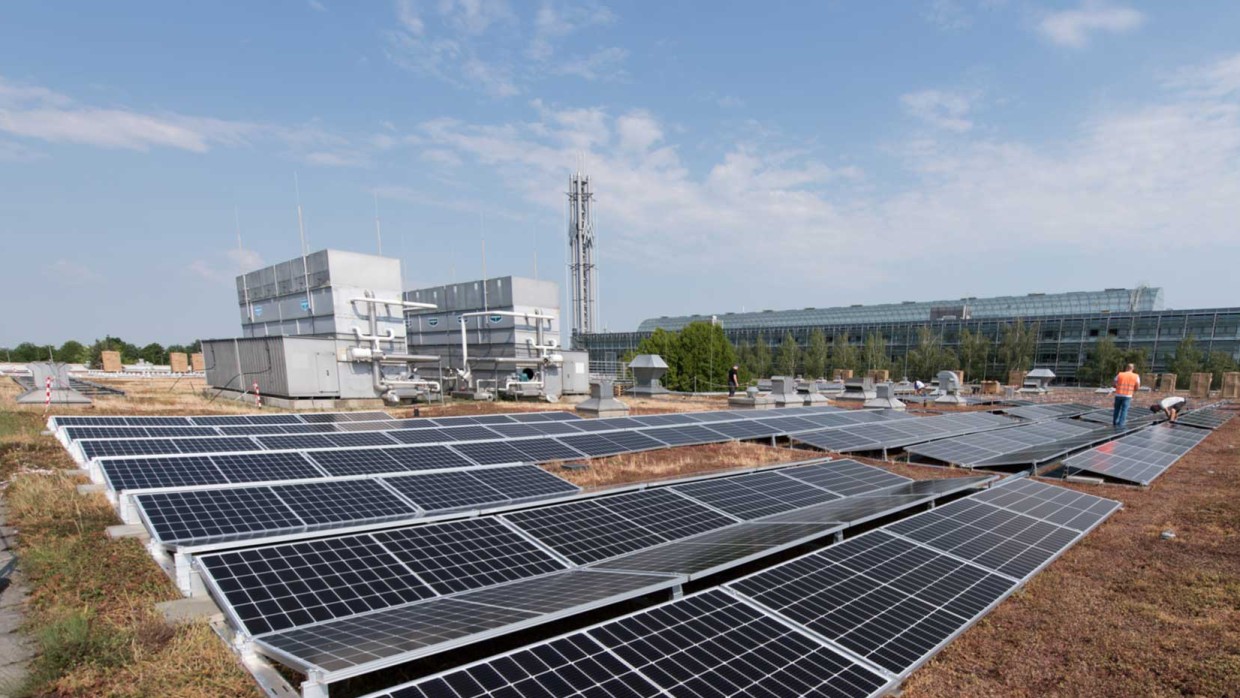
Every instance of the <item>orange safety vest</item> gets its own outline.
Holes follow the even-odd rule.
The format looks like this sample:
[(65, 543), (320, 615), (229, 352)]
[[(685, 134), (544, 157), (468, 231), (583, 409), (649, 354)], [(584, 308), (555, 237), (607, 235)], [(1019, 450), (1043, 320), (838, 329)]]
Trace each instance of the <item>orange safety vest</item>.
[(1139, 376), (1134, 372), (1125, 371), (1118, 374), (1115, 379), (1115, 391), (1118, 396), (1132, 397), (1135, 393), (1140, 381)]

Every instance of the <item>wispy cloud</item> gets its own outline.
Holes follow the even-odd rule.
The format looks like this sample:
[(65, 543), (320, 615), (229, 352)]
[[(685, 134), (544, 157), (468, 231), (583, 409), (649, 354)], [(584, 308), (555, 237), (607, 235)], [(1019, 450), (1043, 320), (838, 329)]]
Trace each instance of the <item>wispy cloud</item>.
[(0, 78), (0, 130), (15, 136), (57, 143), (87, 144), (99, 147), (145, 151), (153, 147), (168, 147), (200, 153), (208, 151), (212, 145), (220, 144), (234, 146), (244, 144), (259, 128), (258, 124), (169, 113), (148, 114), (122, 108), (105, 108), (83, 105), (66, 96), (43, 87), (15, 84)]
[(1098, 33), (1125, 33), (1139, 28), (1145, 22), (1145, 15), (1138, 10), (1128, 7), (1110, 4), (1101, 0), (1086, 0), (1079, 8), (1049, 13), (1042, 18), (1038, 25), (1039, 32), (1046, 38), (1056, 44), (1073, 48), (1083, 48), (1088, 44), (1092, 35)]
[(616, 16), (607, 8), (593, 3), (543, 2), (532, 15), (520, 15), (504, 0), (443, 0), (435, 4), (419, 4), (412, 0), (395, 1), (395, 27), (386, 33), (385, 52), (391, 62), (416, 74), (431, 77), (464, 89), (473, 89), (497, 98), (511, 97), (526, 91), (531, 84), (552, 75), (573, 75), (590, 81), (619, 77), (628, 52), (618, 47), (602, 47), (584, 55), (560, 56), (560, 43), (578, 31), (612, 22)]
[(327, 12), (328, 9), (324, 3), (319, 0), (308, 0), (307, 3), (309, 7), (313, 10), (317, 12)]
[(213, 284), (233, 284), (237, 276), (243, 273), (264, 267), (263, 258), (256, 251), (244, 248), (227, 250), (220, 258), (211, 260), (202, 258), (194, 260), (186, 267), (189, 272), (200, 279)]
[(749, 249), (760, 235), (763, 253), (795, 270), (811, 270), (827, 255), (862, 254), (873, 240), (911, 256), (932, 256), (946, 246), (1007, 253), (1028, 244), (1044, 245), (1083, 258), (1109, 247), (1132, 250), (1164, 240), (1168, 233), (1191, 230), (1196, 244), (1235, 244), (1235, 221), (1240, 219), (1240, 106), (1231, 98), (1234, 56), (1191, 71), (1193, 89), (1172, 84), (1148, 101), (1096, 114), (1078, 124), (1074, 136), (1049, 143), (994, 138), (971, 125), (969, 100), (921, 97), (911, 100), (950, 133), (950, 139), (923, 132), (894, 151), (910, 183), (880, 191), (859, 169), (799, 149), (765, 142), (738, 141), (723, 149), (712, 164), (690, 166), (681, 156), (683, 134), (647, 111), (555, 108), (536, 102), (537, 119), (483, 124), (444, 119), (422, 123), (417, 136), (429, 147), (451, 152), (467, 166), (497, 173), (524, 199), (549, 214), (560, 211), (563, 174), (582, 153), (599, 188), (620, 205), (605, 207), (609, 256), (652, 268), (664, 268), (667, 259), (691, 258), (704, 267), (733, 262), (733, 250)]
[(43, 267), (44, 275), (52, 282), (58, 284), (79, 286), (96, 284), (104, 280), (103, 275), (81, 263), (64, 258), (59, 258), (53, 262)]
[(905, 111), (912, 116), (932, 126), (957, 133), (965, 133), (972, 129), (973, 125), (970, 114), (978, 97), (977, 93), (928, 89), (901, 95), (901, 102)]

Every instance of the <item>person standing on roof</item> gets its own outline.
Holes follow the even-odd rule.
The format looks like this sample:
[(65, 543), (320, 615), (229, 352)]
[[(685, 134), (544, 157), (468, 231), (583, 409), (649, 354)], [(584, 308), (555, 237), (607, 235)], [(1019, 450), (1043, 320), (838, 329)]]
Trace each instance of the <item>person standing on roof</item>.
[(1114, 380), (1114, 387), (1115, 391), (1113, 411), (1113, 426), (1121, 428), (1125, 426), (1128, 412), (1132, 399), (1140, 385), (1140, 376), (1134, 372), (1135, 364), (1129, 363), (1124, 370), (1117, 375)]
[(728, 387), (729, 397), (735, 396), (736, 392), (739, 387), (739, 369), (738, 365), (733, 365), (729, 370), (727, 379)]
[(1177, 396), (1172, 396), (1163, 399), (1149, 407), (1152, 413), (1163, 412), (1167, 414), (1171, 424), (1176, 423), (1178, 416), (1184, 412), (1187, 408), (1187, 402), (1185, 398)]

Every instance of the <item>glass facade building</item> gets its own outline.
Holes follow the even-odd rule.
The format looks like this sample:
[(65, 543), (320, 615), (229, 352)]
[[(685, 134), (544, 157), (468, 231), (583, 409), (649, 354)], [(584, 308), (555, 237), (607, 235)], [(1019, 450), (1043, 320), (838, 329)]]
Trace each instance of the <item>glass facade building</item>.
[[(965, 329), (987, 336), (996, 347), (1004, 327), (1020, 319), (1035, 330), (1034, 368), (1051, 368), (1063, 383), (1074, 383), (1077, 372), (1099, 340), (1110, 336), (1121, 350), (1143, 349), (1153, 372), (1164, 372), (1180, 341), (1190, 335), (1203, 353), (1218, 351), (1240, 361), (1240, 308), (1165, 310), (1161, 288), (1138, 288), (1087, 292), (894, 304), (840, 308), (722, 314), (714, 316), (733, 344), (767, 342), (774, 350), (789, 331), (803, 347), (814, 330), (821, 329), (830, 342), (841, 336), (859, 348), (868, 334), (878, 333), (885, 339), (897, 375), (901, 374), (908, 351), (917, 347), (920, 327), (929, 327), (946, 347), (958, 351), (960, 335)], [(593, 369), (607, 374), (615, 370), (618, 361), (656, 328), (677, 330), (694, 321), (710, 322), (713, 316), (688, 316), (645, 320), (636, 332), (618, 332), (576, 336), (573, 341), (581, 348), (589, 349)], [(1002, 369), (993, 353), (987, 374), (998, 378)]]

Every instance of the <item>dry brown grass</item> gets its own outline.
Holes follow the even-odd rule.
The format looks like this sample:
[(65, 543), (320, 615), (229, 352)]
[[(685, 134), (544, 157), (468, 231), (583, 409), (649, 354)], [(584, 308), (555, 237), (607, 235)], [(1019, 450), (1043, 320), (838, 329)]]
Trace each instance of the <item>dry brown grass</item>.
[(643, 452), (593, 460), (585, 471), (567, 471), (555, 464), (545, 466), (548, 470), (585, 488), (611, 487), (628, 484), (694, 476), (733, 469), (754, 467), (814, 458), (823, 455), (804, 451), (770, 447), (749, 443), (731, 443), (684, 447), (679, 449)]

